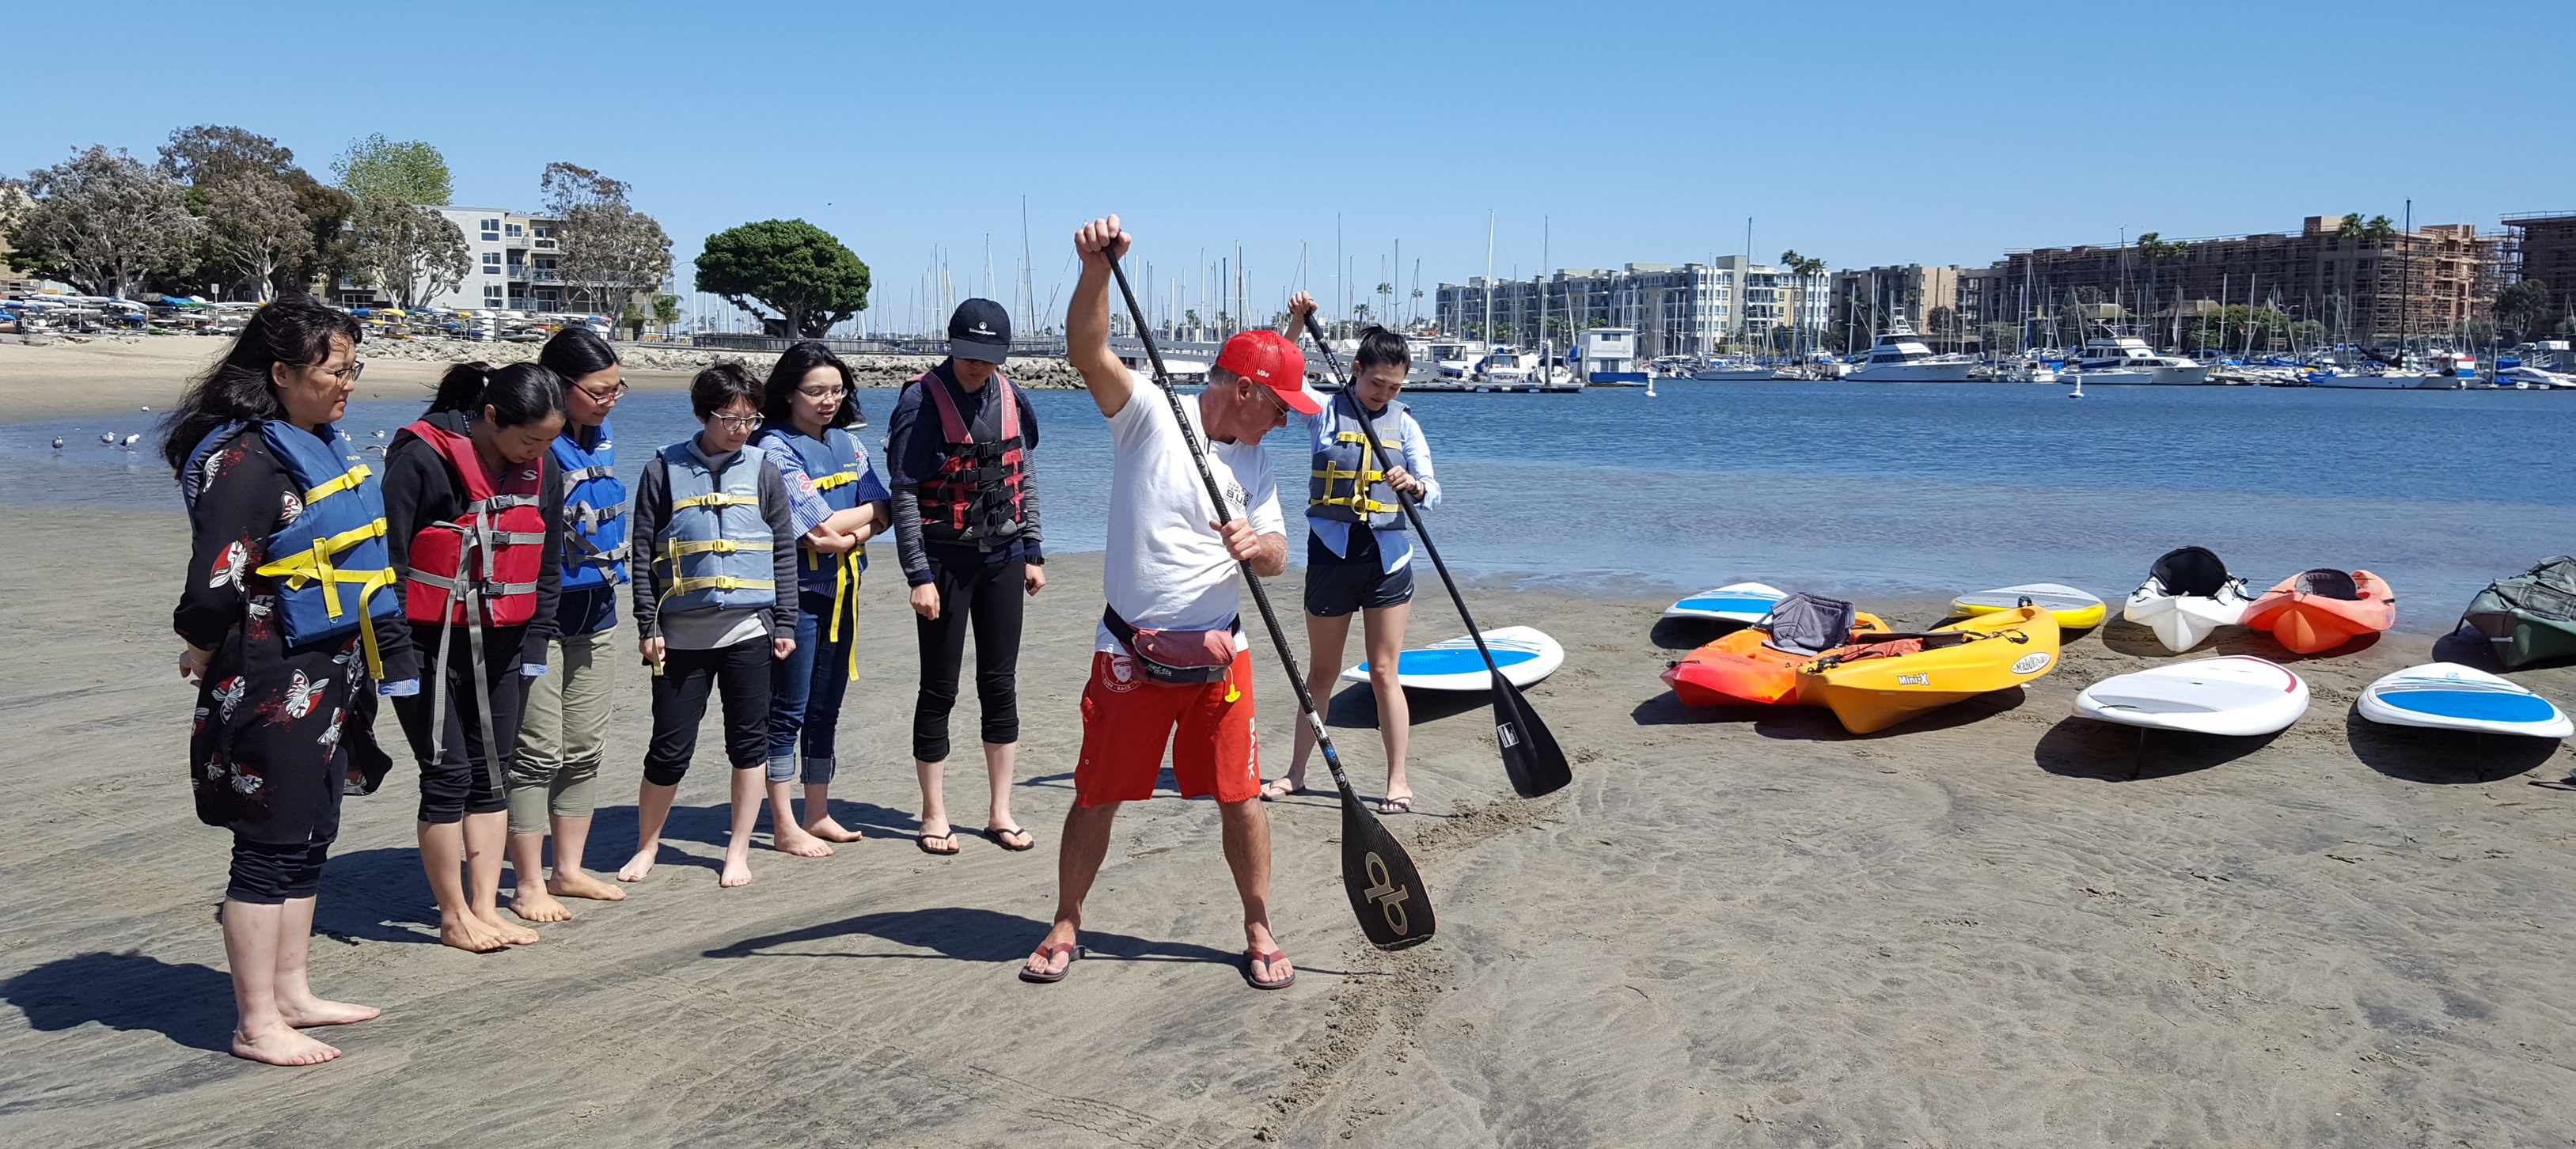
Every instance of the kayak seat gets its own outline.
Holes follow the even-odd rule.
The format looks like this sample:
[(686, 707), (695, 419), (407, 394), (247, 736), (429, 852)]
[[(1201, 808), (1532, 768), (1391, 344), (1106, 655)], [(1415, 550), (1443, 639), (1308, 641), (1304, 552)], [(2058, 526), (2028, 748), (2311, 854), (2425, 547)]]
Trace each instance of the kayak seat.
[(2155, 561), (2150, 567), (2150, 578), (2159, 583), (2167, 593), (2178, 596), (2216, 597), (2233, 579), (2222, 561), (2209, 549), (2197, 546), (2187, 546), (2169, 552)]
[(2294, 578), (2295, 592), (2348, 601), (2357, 601), (2361, 596), (2361, 591), (2355, 579), (2350, 573), (2330, 568), (2318, 568), (2303, 572)]
[(1758, 626), (1768, 633), (1763, 645), (1782, 652), (1804, 656), (1818, 655), (1850, 640), (1857, 611), (1853, 603), (1800, 592), (1781, 599)]

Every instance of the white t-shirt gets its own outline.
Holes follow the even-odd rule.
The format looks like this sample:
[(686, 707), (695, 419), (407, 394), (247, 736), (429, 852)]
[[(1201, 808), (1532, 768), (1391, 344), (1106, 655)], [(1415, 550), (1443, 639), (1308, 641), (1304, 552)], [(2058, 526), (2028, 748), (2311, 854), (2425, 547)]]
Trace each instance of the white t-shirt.
[[(1104, 589), (1109, 604), (1133, 627), (1167, 630), (1222, 629), (1241, 612), (1238, 565), (1209, 523), (1215, 518), (1205, 486), (1176, 425), (1169, 400), (1151, 385), (1140, 384), (1125, 406), (1109, 420), (1113, 435), (1113, 472), (1108, 515)], [(1227, 498), (1232, 517), (1247, 518), (1259, 534), (1285, 534), (1274, 469), (1259, 443), (1218, 443), (1206, 439), (1197, 397), (1184, 397), (1181, 405), (1209, 455), (1210, 467)], [(1096, 628), (1096, 650), (1115, 653), (1124, 649), (1103, 625)], [(1248, 642), (1238, 634), (1238, 651)]]

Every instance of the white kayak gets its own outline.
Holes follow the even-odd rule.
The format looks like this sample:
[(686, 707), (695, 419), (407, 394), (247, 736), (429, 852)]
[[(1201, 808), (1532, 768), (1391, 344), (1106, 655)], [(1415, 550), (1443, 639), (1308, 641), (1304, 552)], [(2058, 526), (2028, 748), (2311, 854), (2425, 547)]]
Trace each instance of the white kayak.
[(1736, 622), (1750, 625), (1766, 617), (1777, 603), (1787, 596), (1785, 592), (1761, 583), (1737, 583), (1697, 593), (1677, 601), (1661, 616), (1668, 619), (1689, 619)]
[(2147, 626), (2168, 650), (2179, 653), (2200, 645), (2220, 626), (2240, 624), (2253, 601), (2239, 582), (2230, 581), (2213, 595), (2178, 595), (2167, 592), (2161, 582), (2152, 578), (2127, 599), (2122, 614), (2128, 621)]
[[(1474, 691), (1491, 689), (1491, 675), (1472, 638), (1461, 636), (1399, 653), (1398, 680), (1404, 687), (1433, 690)], [(1546, 633), (1530, 627), (1514, 626), (1483, 631), (1484, 642), (1507, 681), (1524, 688), (1543, 679), (1563, 665), (1564, 652), (1560, 644)], [(1368, 682), (1371, 666), (1364, 662), (1341, 673), (1342, 681)]]
[(2076, 716), (2132, 726), (2228, 736), (2266, 735), (2286, 728), (2304, 714), (2310, 702), (2310, 689), (2298, 675), (2267, 660), (2246, 656), (2227, 656), (2156, 667), (2103, 680), (2082, 690), (2073, 707)]
[(2449, 730), (2564, 739), (2576, 733), (2576, 727), (2559, 708), (2515, 682), (2459, 663), (2433, 663), (2403, 670), (2379, 679), (2364, 690), (2356, 707), (2362, 717), (2378, 723)]

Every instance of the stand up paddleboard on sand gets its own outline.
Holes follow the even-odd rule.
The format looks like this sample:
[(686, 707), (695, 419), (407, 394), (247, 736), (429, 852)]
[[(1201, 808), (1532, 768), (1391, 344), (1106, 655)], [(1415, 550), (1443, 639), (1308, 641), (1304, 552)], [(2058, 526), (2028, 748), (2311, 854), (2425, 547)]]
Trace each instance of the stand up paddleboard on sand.
[(2355, 708), (2364, 719), (2383, 724), (2458, 731), (2564, 739), (2576, 733), (2576, 724), (2554, 704), (2516, 683), (2493, 674), (2459, 664), (2433, 663), (2403, 670), (2377, 680), (2364, 690)]
[(1662, 618), (1736, 622), (1749, 625), (1760, 621), (1787, 593), (1764, 584), (1748, 582), (1728, 585), (1688, 596), (1676, 602), (1663, 614)]
[[(1462, 635), (1423, 647), (1401, 651), (1397, 660), (1398, 682), (1407, 688), (1452, 691), (1484, 691), (1493, 686), (1490, 672), (1472, 637)], [(1503, 677), (1514, 686), (1527, 687), (1547, 677), (1562, 665), (1565, 653), (1558, 641), (1533, 627), (1515, 626), (1482, 631), (1483, 639)], [(1341, 673), (1342, 681), (1368, 682), (1371, 664), (1363, 662)]]
[(2296, 721), (2308, 708), (2311, 691), (2300, 676), (2267, 660), (2246, 656), (2227, 656), (2156, 667), (2103, 680), (2080, 691), (2072, 710), (2076, 716), (2135, 727), (2229, 736), (2255, 736), (2276, 733)]
[(2062, 629), (2084, 629), (2100, 624), (2107, 615), (2107, 607), (2102, 599), (2077, 588), (2061, 584), (2040, 583), (2013, 586), (1960, 595), (1950, 604), (1953, 614), (1970, 617), (2013, 609), (2027, 602), (2050, 611)]

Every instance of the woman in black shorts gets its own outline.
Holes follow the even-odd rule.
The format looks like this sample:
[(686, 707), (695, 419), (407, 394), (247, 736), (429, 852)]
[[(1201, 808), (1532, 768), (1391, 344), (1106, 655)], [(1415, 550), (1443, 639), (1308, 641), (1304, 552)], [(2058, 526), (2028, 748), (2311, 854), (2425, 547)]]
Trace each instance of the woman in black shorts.
[[(1308, 688), (1322, 701), (1341, 672), (1352, 613), (1359, 612), (1389, 775), (1380, 813), (1409, 812), (1413, 796), (1405, 771), (1410, 712), (1396, 673), (1413, 591), (1410, 542), (1397, 490), (1427, 510), (1441, 501), (1428, 444), (1405, 404), (1396, 400), (1411, 364), (1403, 337), (1374, 325), (1364, 333), (1354, 358), (1350, 386), (1315, 416), (1303, 416), (1313, 453), (1309, 492), (1305, 603), (1310, 647)], [(1314, 739), (1310, 726), (1298, 726), (1293, 763), (1287, 777), (1264, 784), (1263, 797), (1272, 799), (1302, 790)], [(1382, 471), (1379, 455), (1367, 443), (1363, 407), (1395, 467)], [(1302, 330), (1314, 301), (1301, 292), (1291, 304), (1293, 330)]]

